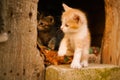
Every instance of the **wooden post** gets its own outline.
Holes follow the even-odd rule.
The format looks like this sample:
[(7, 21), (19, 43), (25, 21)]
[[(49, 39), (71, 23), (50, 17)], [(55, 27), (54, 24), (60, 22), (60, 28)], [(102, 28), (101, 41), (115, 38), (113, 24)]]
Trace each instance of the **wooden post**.
[(40, 55), (38, 50), (37, 49), (36, 40), (37, 42), (37, 21), (36, 17), (37, 13), (37, 4), (38, 0), (0, 0), (0, 3), (2, 3), (2, 7), (0, 6), (2, 9), (1, 13), (5, 14), (4, 17), (4, 22), (5, 22), (4, 26), (6, 30), (8, 33), (8, 41), (0, 43), (0, 80), (44, 80), (44, 65), (42, 57)]
[(119, 65), (120, 67), (120, 0), (105, 0), (106, 17), (106, 24), (105, 31), (102, 44), (102, 61), (103, 63), (112, 64)]

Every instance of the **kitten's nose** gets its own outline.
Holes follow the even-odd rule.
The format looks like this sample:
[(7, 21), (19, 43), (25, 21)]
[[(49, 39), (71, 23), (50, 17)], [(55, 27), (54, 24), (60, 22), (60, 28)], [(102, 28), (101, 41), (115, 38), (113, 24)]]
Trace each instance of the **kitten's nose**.
[(61, 25), (60, 29), (63, 30), (63, 27)]

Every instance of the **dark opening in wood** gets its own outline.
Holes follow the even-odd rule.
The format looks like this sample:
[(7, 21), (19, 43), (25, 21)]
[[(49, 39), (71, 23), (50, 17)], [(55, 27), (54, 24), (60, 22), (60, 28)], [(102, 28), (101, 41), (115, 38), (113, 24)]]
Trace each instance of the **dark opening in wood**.
[(91, 46), (99, 46), (100, 48), (101, 44), (101, 43), (104, 31), (105, 25), (105, 13), (104, 0), (40, 0), (38, 4), (38, 11), (42, 11), (46, 13), (46, 14), (50, 14), (54, 16), (56, 19), (58, 25), (59, 27), (61, 23), (60, 18), (61, 15), (63, 10), (62, 5), (62, 3), (64, 3), (71, 7), (83, 10), (85, 12), (88, 19), (88, 25), (91, 33), (92, 39)]

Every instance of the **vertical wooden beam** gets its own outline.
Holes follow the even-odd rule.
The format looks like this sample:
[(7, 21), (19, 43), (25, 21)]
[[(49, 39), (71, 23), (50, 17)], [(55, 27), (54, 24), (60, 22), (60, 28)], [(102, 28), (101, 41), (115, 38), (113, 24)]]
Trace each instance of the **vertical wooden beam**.
[(37, 42), (37, 21), (36, 17), (37, 13), (37, 4), (38, 0), (1, 0), (3, 4), (4, 5), (2, 11), (3, 9), (3, 14), (6, 14), (5, 19), (5, 24), (6, 30), (8, 33), (8, 37), (9, 35), (8, 41), (1, 43), (0, 44), (0, 80), (43, 80), (44, 78), (44, 65), (43, 60), (39, 53), (37, 49), (36, 40)]
[(102, 61), (103, 63), (112, 64), (119, 65), (120, 67), (120, 0), (105, 0), (105, 4), (106, 16), (106, 25), (103, 39), (102, 44)]

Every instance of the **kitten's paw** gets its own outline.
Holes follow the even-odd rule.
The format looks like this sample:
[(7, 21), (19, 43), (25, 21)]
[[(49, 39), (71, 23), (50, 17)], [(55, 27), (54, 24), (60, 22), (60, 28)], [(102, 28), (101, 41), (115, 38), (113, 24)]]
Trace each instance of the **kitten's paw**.
[(82, 61), (81, 64), (83, 67), (87, 67), (88, 65), (88, 61)]
[(78, 62), (73, 61), (70, 66), (71, 68), (75, 68), (78, 69), (82, 68), (81, 64)]
[(58, 56), (64, 56), (66, 53), (67, 52), (63, 50), (59, 50), (58, 52)]
[(8, 35), (5, 31), (4, 33), (0, 34), (0, 42), (4, 42), (8, 40)]
[(48, 46), (50, 49), (54, 50), (56, 45), (56, 38), (54, 37), (49, 41)]

